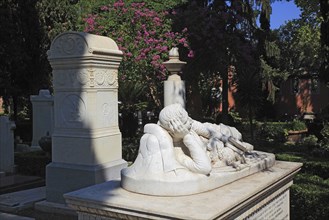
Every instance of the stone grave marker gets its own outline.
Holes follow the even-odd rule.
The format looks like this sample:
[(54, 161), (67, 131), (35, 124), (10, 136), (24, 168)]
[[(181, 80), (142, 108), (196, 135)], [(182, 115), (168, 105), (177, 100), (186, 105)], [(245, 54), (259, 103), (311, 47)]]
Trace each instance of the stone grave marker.
[(7, 173), (13, 173), (14, 171), (14, 134), (13, 132), (16, 127), (15, 123), (11, 121), (10, 121), (8, 116), (0, 116), (0, 171)]
[(49, 90), (40, 90), (38, 95), (34, 95), (30, 96), (30, 99), (32, 103), (33, 113), (33, 136), (31, 146), (32, 149), (40, 149), (38, 142), (40, 138), (47, 135), (48, 132), (50, 136), (53, 132), (54, 123), (53, 102), (53, 97), (50, 93)]
[(54, 131), (52, 137), (52, 162), (46, 167), (46, 198), (48, 202), (59, 203), (64, 203), (63, 194), (78, 189), (120, 177), (120, 170), (128, 164), (122, 158), (121, 135), (118, 124), (118, 70), (122, 57), (122, 53), (115, 42), (109, 38), (81, 32), (66, 32), (59, 35), (54, 39), (48, 52), (48, 58), (53, 69), (54, 97)]

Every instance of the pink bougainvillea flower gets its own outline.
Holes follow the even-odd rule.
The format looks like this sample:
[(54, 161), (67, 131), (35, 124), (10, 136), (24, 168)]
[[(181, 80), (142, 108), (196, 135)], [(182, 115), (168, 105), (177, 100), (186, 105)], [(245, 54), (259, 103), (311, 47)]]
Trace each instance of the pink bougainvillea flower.
[(189, 59), (190, 58), (193, 58), (194, 57), (194, 53), (193, 50), (190, 50), (188, 54)]
[(158, 55), (154, 55), (156, 56), (153, 56), (152, 60), (155, 61), (159, 60), (160, 58), (160, 56)]
[(110, 8), (107, 6), (101, 6), (101, 8), (100, 9), (104, 11), (108, 10)]
[[(98, 33), (109, 37), (115, 40), (123, 54), (123, 59), (119, 68), (119, 76), (121, 80), (130, 79), (151, 81), (158, 85), (160, 81), (167, 78), (168, 72), (163, 64), (168, 58), (168, 51), (175, 46), (184, 46), (189, 52), (187, 56), (191, 58), (195, 56), (189, 45), (187, 27), (179, 32), (173, 32), (171, 28), (172, 20), (167, 16), (169, 12), (158, 12), (147, 7), (145, 2), (135, 2), (118, 0), (113, 3), (102, 6), (92, 14), (85, 17), (85, 31), (91, 33)], [(174, 10), (173, 14), (177, 13)]]
[(113, 4), (113, 7), (123, 7), (125, 5), (123, 1), (124, 0), (120, 0), (118, 1)]

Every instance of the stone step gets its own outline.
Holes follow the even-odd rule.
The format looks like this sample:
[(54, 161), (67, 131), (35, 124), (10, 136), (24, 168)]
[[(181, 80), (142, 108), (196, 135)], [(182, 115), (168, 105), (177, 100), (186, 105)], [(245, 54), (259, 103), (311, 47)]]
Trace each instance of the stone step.
[(27, 217), (15, 215), (14, 214), (2, 213), (0, 211), (0, 219), (3, 220), (34, 220), (34, 218)]
[(45, 200), (45, 187), (39, 187), (37, 188), (14, 192), (0, 195), (0, 211), (5, 212), (12, 213), (16, 213), (23, 210), (31, 209), (33, 208), (35, 203), (41, 201)]
[(0, 177), (0, 195), (3, 194), (32, 188), (44, 186), (45, 185), (45, 181), (43, 178), (34, 176), (15, 175), (12, 175), (8, 176), (4, 176)]

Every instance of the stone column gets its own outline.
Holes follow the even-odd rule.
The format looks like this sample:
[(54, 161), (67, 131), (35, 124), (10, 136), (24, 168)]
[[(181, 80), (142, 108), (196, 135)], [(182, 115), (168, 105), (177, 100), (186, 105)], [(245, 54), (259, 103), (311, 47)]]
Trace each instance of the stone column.
[(16, 127), (14, 123), (9, 120), (8, 116), (0, 116), (0, 172), (11, 173), (15, 172), (14, 171), (14, 135), (13, 131)]
[(122, 53), (115, 42), (111, 38), (78, 32), (67, 32), (57, 36), (52, 43), (47, 55), (53, 70), (54, 96), (54, 113), (55, 117), (54, 132), (52, 136), (52, 162), (46, 168), (46, 198), (48, 202), (65, 203), (62, 194), (75, 190), (120, 177), (120, 170), (128, 165), (122, 158), (121, 135), (118, 124), (118, 68), (122, 57)]
[(178, 103), (180, 104), (185, 108), (186, 99), (185, 82), (180, 79), (182, 78), (178, 75), (181, 70), (181, 69), (186, 63), (179, 60), (179, 57), (178, 48), (174, 47), (169, 52), (169, 60), (163, 63), (171, 74), (168, 78), (169, 79), (164, 82), (164, 106), (166, 106), (172, 104)]
[(49, 90), (40, 90), (38, 95), (34, 95), (30, 96), (30, 101), (32, 102), (33, 114), (33, 137), (31, 145), (31, 148), (37, 149), (41, 149), (39, 146), (38, 142), (40, 138), (47, 135), (48, 132), (50, 136), (51, 136), (53, 132), (54, 123), (53, 102), (54, 102), (53, 97), (50, 93)]

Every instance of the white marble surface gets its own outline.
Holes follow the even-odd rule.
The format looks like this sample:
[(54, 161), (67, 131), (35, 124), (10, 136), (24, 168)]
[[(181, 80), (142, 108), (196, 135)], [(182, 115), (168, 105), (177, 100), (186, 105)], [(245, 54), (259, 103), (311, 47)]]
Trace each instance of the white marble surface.
[(33, 136), (31, 146), (33, 148), (37, 148), (41, 150), (39, 146), (39, 142), (40, 138), (47, 135), (47, 133), (51, 136), (53, 132), (54, 126), (54, 102), (53, 97), (50, 93), (49, 90), (40, 90), (38, 95), (34, 95), (30, 96), (30, 100), (32, 104), (33, 114)]
[(164, 106), (168, 106), (168, 105), (177, 103), (180, 104), (185, 107), (186, 99), (185, 81), (181, 80), (179, 76), (177, 75), (176, 74), (177, 77), (176, 78), (170, 77), (172, 78), (165, 81), (164, 82)]
[(167, 69), (170, 73), (171, 74), (165, 82), (164, 80), (164, 106), (168, 106), (168, 105), (177, 103), (182, 105), (185, 109), (186, 97), (185, 81), (181, 80), (181, 78), (179, 74), (183, 66), (187, 63), (179, 60), (179, 54), (178, 49), (179, 48), (175, 47), (169, 51), (169, 60), (163, 63)]
[(48, 58), (53, 70), (54, 100), (54, 131), (52, 137), (52, 162), (47, 167), (46, 189), (47, 201), (64, 203), (63, 194), (67, 192), (119, 177), (120, 170), (127, 165), (122, 158), (121, 134), (118, 123), (118, 70), (122, 57), (122, 53), (114, 41), (107, 37), (80, 32), (66, 32), (59, 35), (54, 39), (48, 52)]
[(131, 166), (123, 169), (121, 172), (121, 186), (125, 189), (134, 192), (148, 195), (169, 196), (177, 196), (194, 194), (214, 189), (252, 174), (271, 167), (275, 162), (275, 158), (274, 154), (256, 151), (253, 150), (253, 146), (247, 143), (242, 141), (242, 135), (236, 128), (220, 124), (201, 123), (189, 117), (187, 111), (179, 104), (172, 104), (162, 109), (159, 115), (159, 120), (157, 124), (148, 123), (144, 127), (144, 134), (141, 139), (137, 158)]
[(35, 218), (33, 218), (21, 216), (16, 215), (12, 214), (4, 213), (0, 213), (0, 219), (5, 220), (35, 220)]
[[(195, 195), (170, 197), (145, 195), (129, 192), (120, 187), (120, 181), (112, 181), (90, 187), (66, 194), (64, 196), (68, 205), (81, 213), (88, 213), (99, 216), (106, 217), (120, 216), (124, 219), (159, 219), (193, 219), (198, 220), (221, 219), (238, 214), (242, 214), (255, 207), (274, 193), (281, 193), (288, 189), (291, 183), (293, 177), (299, 170), (302, 164), (289, 162), (276, 161), (276, 164), (270, 169), (259, 172), (213, 190)], [(256, 211), (255, 209), (250, 211)]]
[(176, 176), (173, 173), (169, 174), (157, 173), (145, 174), (143, 177), (139, 176), (132, 176), (124, 173), (122, 177), (124, 181), (121, 182), (122, 187), (129, 191), (136, 192), (143, 194), (163, 196), (179, 196), (195, 194), (211, 190), (225, 185), (266, 169), (272, 167), (275, 162), (275, 158), (274, 155), (263, 152), (254, 151), (253, 153), (257, 153), (265, 158), (246, 166), (240, 170), (236, 170), (230, 167), (220, 168), (213, 168), (210, 174), (208, 175), (193, 174), (186, 172), (182, 175)]
[(15, 212), (29, 208), (33, 208), (34, 204), (45, 199), (45, 187), (38, 187), (32, 189), (24, 190), (0, 195), (0, 211), (11, 212)]

